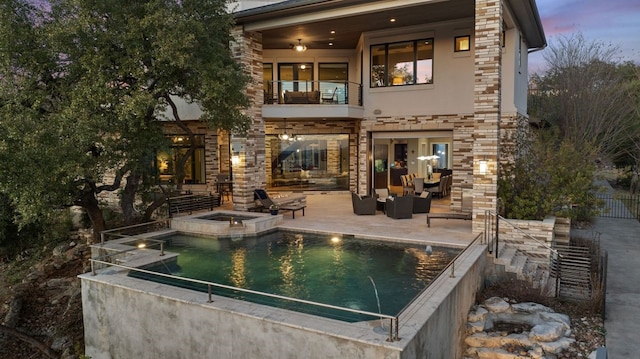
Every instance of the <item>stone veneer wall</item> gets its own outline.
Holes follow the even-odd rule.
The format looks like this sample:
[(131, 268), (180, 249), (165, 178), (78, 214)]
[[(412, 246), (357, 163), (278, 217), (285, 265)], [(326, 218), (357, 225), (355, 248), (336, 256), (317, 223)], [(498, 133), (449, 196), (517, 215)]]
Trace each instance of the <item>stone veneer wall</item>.
[(231, 32), (234, 40), (231, 44), (231, 50), (234, 57), (251, 77), (251, 81), (246, 88), (246, 93), (252, 106), (244, 112), (253, 120), (245, 138), (233, 137), (232, 142), (233, 146), (237, 148), (239, 157), (239, 163), (232, 166), (234, 183), (233, 194), (233, 204), (235, 210), (247, 210), (254, 205), (253, 191), (257, 188), (266, 188), (265, 131), (265, 125), (262, 116), (261, 104), (263, 103), (263, 69), (262, 46), (262, 34), (243, 32), (242, 27), (237, 27)]
[[(212, 184), (216, 174), (219, 172), (218, 143), (218, 130), (208, 128), (205, 124), (199, 121), (185, 121), (185, 123), (191, 130), (195, 134), (201, 135), (204, 134), (205, 156), (205, 181), (208, 186)], [(184, 134), (183, 130), (178, 127), (175, 123), (168, 122), (163, 124), (163, 133), (170, 135), (177, 134)]]
[(565, 230), (567, 221), (563, 219), (560, 220), (553, 216), (549, 216), (543, 220), (524, 220), (508, 219), (506, 224), (504, 219), (500, 221), (498, 232), (500, 242), (516, 248), (529, 256), (531, 260), (548, 265), (550, 252), (549, 247), (553, 248), (555, 241), (556, 225)]
[[(481, 233), (484, 229), (485, 210), (497, 211), (497, 189), (500, 137), (501, 107), (501, 73), (502, 53), (501, 45), (502, 23), (502, 2), (498, 0), (475, 0), (475, 35), (474, 52), (475, 60), (474, 83), (473, 175), (473, 233)], [(481, 160), (486, 160), (488, 164), (488, 173), (480, 174), (479, 165)]]

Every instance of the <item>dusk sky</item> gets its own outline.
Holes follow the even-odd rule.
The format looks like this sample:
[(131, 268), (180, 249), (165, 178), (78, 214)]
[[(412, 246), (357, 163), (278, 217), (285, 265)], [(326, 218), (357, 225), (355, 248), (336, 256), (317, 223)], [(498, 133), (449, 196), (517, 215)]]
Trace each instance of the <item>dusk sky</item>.
[[(555, 38), (559, 35), (569, 35), (580, 31), (588, 42), (595, 41), (620, 47), (620, 54), (624, 62), (628, 60), (640, 65), (640, 1), (634, 0), (536, 0), (548, 43), (553, 43)], [(543, 73), (545, 66), (545, 61), (543, 57), (544, 50), (530, 54), (529, 59), (529, 73)]]

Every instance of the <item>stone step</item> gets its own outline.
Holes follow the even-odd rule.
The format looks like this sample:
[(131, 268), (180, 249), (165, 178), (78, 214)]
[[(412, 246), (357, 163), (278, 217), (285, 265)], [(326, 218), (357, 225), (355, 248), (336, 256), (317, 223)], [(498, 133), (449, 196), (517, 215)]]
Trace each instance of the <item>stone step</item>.
[(499, 258), (496, 258), (494, 263), (497, 264), (506, 266), (510, 265), (517, 251), (518, 250), (514, 247), (505, 246), (500, 252), (501, 252), (498, 257)]
[(524, 269), (524, 268), (528, 260), (528, 256), (524, 255), (516, 255), (511, 262), (511, 264), (506, 266), (505, 270), (509, 272), (516, 273), (519, 280), (520, 279), (524, 279), (523, 273)]

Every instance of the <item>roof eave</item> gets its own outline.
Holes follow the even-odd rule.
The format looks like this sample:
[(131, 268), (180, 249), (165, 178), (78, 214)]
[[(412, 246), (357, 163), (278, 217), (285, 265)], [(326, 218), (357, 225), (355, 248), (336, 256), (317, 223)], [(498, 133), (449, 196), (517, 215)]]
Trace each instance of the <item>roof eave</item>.
[(535, 0), (507, 0), (520, 27), (529, 49), (538, 49), (546, 47), (547, 43), (542, 23)]

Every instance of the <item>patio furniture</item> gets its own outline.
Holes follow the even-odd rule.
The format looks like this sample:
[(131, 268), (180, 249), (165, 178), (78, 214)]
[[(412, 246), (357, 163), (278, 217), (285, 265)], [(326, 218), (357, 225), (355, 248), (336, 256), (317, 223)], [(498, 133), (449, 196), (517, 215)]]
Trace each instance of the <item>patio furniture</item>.
[(443, 213), (427, 213), (427, 224), (430, 229), (430, 223), (432, 219), (452, 219), (471, 220), (473, 219), (472, 212), (472, 196), (468, 195), (465, 195), (463, 190), (462, 197), (462, 205), (460, 211), (455, 211)]
[(413, 208), (413, 204), (414, 196), (404, 196), (402, 197), (389, 197), (386, 202), (386, 215), (391, 218), (398, 219), (407, 219), (412, 218)]
[(353, 209), (354, 213), (358, 215), (376, 215), (376, 206), (377, 202), (375, 197), (369, 196), (361, 196), (351, 191)]
[(374, 189), (374, 191), (377, 197), (376, 196), (377, 204), (377, 209), (382, 211), (385, 212), (385, 208), (386, 200), (389, 197), (393, 195), (390, 193), (388, 188), (377, 188), (379, 189)]
[(322, 97), (322, 103), (324, 103), (337, 104), (338, 103), (337, 96), (336, 98), (338, 87), (336, 87), (329, 97), (329, 94), (324, 94)]
[(228, 201), (230, 196), (233, 192), (233, 181), (229, 179), (229, 174), (217, 174), (216, 177), (216, 191), (220, 194), (221, 202), (222, 204), (224, 201), (223, 195)]
[(427, 191), (423, 191), (420, 195), (413, 195), (413, 214), (420, 213), (429, 213), (431, 205), (432, 197), (431, 193)]
[(284, 100), (285, 104), (320, 104), (320, 91), (285, 91), (284, 96)]
[(301, 203), (300, 204), (292, 203), (277, 203), (272, 200), (268, 195), (266, 191), (261, 189), (255, 189), (254, 192), (254, 200), (261, 202), (261, 211), (270, 210), (271, 206), (277, 206), (280, 211), (292, 211), (292, 218), (295, 219), (295, 211), (302, 211), (302, 215), (305, 216), (305, 211), (306, 205)]

